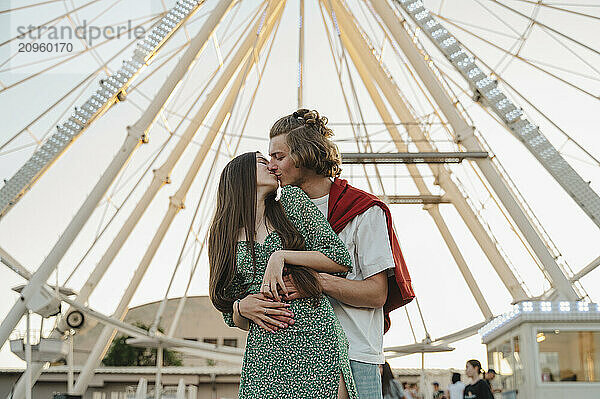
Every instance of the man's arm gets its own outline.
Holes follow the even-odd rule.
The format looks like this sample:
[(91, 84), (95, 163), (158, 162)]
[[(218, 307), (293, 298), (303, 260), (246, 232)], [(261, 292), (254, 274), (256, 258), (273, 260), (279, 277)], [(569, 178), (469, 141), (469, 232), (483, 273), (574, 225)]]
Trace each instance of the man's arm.
[(324, 292), (328, 295), (345, 304), (356, 307), (369, 308), (382, 308), (386, 302), (388, 290), (388, 269), (395, 267), (387, 227), (387, 220), (385, 214), (381, 208), (375, 205), (367, 210), (356, 220), (357, 226), (353, 236), (355, 251), (357, 255), (355, 268), (360, 270), (362, 276), (369, 276), (361, 280), (353, 280), (325, 274), (320, 274), (320, 279)]
[(371, 308), (378, 308), (383, 307), (386, 301), (388, 288), (387, 281), (387, 269), (363, 280), (351, 280), (341, 277), (339, 277), (324, 273), (319, 274), (324, 293), (345, 304), (356, 307)]
[[(363, 275), (370, 276), (362, 280), (353, 280), (324, 273), (319, 273), (321, 283), (324, 293), (347, 305), (365, 308), (378, 308), (383, 307), (387, 299), (388, 283), (388, 270), (394, 267), (394, 261), (388, 234), (386, 216), (381, 208), (374, 206), (363, 213), (354, 234), (354, 242), (358, 256), (359, 265), (354, 266), (360, 267)], [(292, 300), (300, 297), (290, 276), (284, 276), (284, 282), (288, 295), (284, 296), (284, 300)]]
[[(325, 294), (332, 297), (341, 302), (354, 307), (371, 308), (382, 308), (386, 301), (388, 288), (387, 283), (387, 271), (383, 271), (363, 280), (351, 280), (341, 277), (334, 276), (326, 273), (319, 273), (319, 279)], [(282, 295), (286, 301), (302, 298), (294, 285), (294, 283), (290, 276), (284, 276), (284, 282), (289, 295)]]
[[(281, 298), (278, 292), (279, 287), (287, 295), (287, 289), (283, 280), (283, 271), (286, 264), (290, 267), (297, 266), (304, 266), (312, 269), (317, 272), (336, 273), (347, 272), (349, 267), (338, 263), (327, 255), (319, 251), (285, 250), (276, 250), (270, 255), (261, 286), (261, 293), (280, 302)], [(348, 263), (352, 262), (348, 256)]]
[(293, 314), (289, 309), (290, 304), (276, 301), (267, 298), (262, 294), (251, 294), (239, 301), (239, 306), (234, 307), (234, 323), (239, 326), (235, 319), (237, 310), (237, 317), (245, 318), (253, 322), (265, 330), (270, 332), (274, 332), (281, 328), (285, 328), (289, 325), (294, 325)]

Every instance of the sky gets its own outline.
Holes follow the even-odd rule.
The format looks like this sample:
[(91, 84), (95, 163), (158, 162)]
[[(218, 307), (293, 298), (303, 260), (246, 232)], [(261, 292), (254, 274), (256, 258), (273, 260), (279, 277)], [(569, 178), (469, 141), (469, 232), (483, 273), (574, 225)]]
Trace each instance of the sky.
[[(600, 155), (598, 99), (583, 92), (599, 93), (598, 54), (539, 25), (529, 28), (529, 21), (487, 1), (459, 0), (451, 2), (425, 1), (426, 6), (449, 21), (445, 26), (507, 83), (503, 86), (595, 191), (600, 192), (600, 166), (582, 152), (541, 115), (542, 111), (597, 159)], [(202, 254), (188, 294), (207, 295), (208, 270), (206, 254), (199, 249), (212, 213), (216, 175), (232, 155), (255, 150), (268, 154), (268, 129), (275, 120), (297, 108), (298, 64), (298, 2), (289, 0), (273, 41), (268, 41), (256, 67), (247, 73), (247, 80), (229, 120), (221, 129), (227, 133), (220, 148), (218, 135), (185, 198), (186, 208), (180, 211), (170, 227), (131, 302), (131, 307), (163, 298), (180, 253), (184, 253), (168, 297), (183, 295), (197, 252)], [(177, 33), (136, 81), (125, 102), (118, 103), (99, 119), (63, 154), (0, 223), (0, 245), (32, 272), (39, 266), (125, 140), (126, 126), (134, 124), (173, 68), (180, 53), (157, 68), (205, 22), (216, 1), (207, 1), (184, 32)], [(248, 20), (259, 10), (259, 2), (245, 1), (228, 14), (188, 74), (149, 133), (150, 141), (136, 150), (126, 168), (69, 249), (49, 281), (63, 284), (130, 191), (132, 195), (65, 285), (79, 289), (153, 178), (151, 171), (160, 167), (189, 123), (178, 125), (189, 108), (192, 116), (212, 88), (210, 77), (240, 39)], [(423, 35), (419, 37), (467, 111), (478, 135), (488, 144), (557, 247), (561, 258), (576, 272), (598, 256), (599, 230), (517, 139), (460, 90), (467, 86)], [(116, 70), (131, 48), (109, 61), (130, 40), (108, 42), (38, 76), (37, 72), (62, 59), (39, 53), (17, 53), (18, 41), (0, 47), (0, 82), (7, 88), (0, 91), (0, 108), (6, 116), (0, 142), (4, 142), (66, 93), (67, 97), (31, 127), (31, 134), (42, 138), (74, 104), (82, 104), (105, 73)], [(347, 53), (340, 50), (339, 41), (326, 14), (340, 76), (334, 65), (317, 1), (306, 1), (305, 61), (303, 71), (303, 105), (327, 116), (341, 152), (357, 152), (354, 134), (370, 137), (373, 152), (395, 151), (388, 134)], [(435, 339), (484, 320), (431, 218), (419, 205), (392, 205), (394, 222), (429, 334)], [(87, 302), (92, 308), (111, 314), (167, 210), (169, 199), (179, 187), (222, 102), (222, 95), (170, 175), (172, 183), (161, 188)], [(439, 118), (403, 55), (390, 45), (362, 2), (348, 0), (348, 4), (432, 141), (441, 152), (458, 150), (443, 119)], [(448, 166), (487, 224), (533, 295), (538, 295), (548, 288), (538, 268), (469, 163)], [(440, 210), (494, 314), (509, 310), (511, 297), (452, 205), (440, 204)], [(100, 2), (73, 15), (73, 25), (116, 26), (143, 20), (163, 10), (162, 3), (123, 1), (106, 11), (109, 2)], [(504, 3), (534, 16), (545, 25), (590, 47), (598, 24), (594, 19), (543, 8), (536, 11), (519, 0), (508, 0)], [(18, 27), (43, 23), (64, 13), (65, 4), (58, 3), (0, 14), (0, 41), (15, 37)], [(425, 355), (425, 367), (462, 368), (467, 359), (478, 358), (486, 362), (485, 348), (478, 335), (452, 344), (454, 352)], [(414, 302), (392, 314), (392, 328), (384, 337), (385, 347), (414, 343), (407, 312), (419, 342), (426, 334)], [(0, 152), (0, 177), (7, 180), (33, 154), (32, 137), (25, 132)], [(385, 194), (417, 194), (416, 188), (403, 165), (380, 167)], [(25, 282), (6, 268), (0, 268), (0, 319), (18, 297), (10, 288)], [(341, 174), (354, 185), (381, 194), (373, 167), (365, 169), (346, 165)], [(599, 301), (600, 272), (594, 270), (581, 281), (592, 301)], [(433, 194), (442, 194), (431, 169), (420, 164), (419, 169)], [(420, 354), (392, 359), (393, 367), (420, 367)], [(0, 352), (0, 367), (23, 366), (5, 345)], [(520, 57), (534, 63), (538, 68), (504, 56), (503, 49), (518, 50)], [(106, 61), (108, 66), (80, 88), (73, 87)], [(563, 8), (598, 15), (596, 6), (584, 7), (580, 6)], [(198, 237), (182, 248), (190, 223)], [(540, 71), (539, 67), (585, 90), (576, 89)], [(406, 139), (401, 122), (395, 115), (393, 121)], [(353, 132), (349, 122), (366, 122)], [(75, 52), (83, 49), (81, 41), (72, 41)], [(450, 24), (451, 22), (485, 39), (478, 38)], [(16, 2), (4, 2), (2, 9), (15, 7)], [(198, 217), (191, 222), (198, 202)]]

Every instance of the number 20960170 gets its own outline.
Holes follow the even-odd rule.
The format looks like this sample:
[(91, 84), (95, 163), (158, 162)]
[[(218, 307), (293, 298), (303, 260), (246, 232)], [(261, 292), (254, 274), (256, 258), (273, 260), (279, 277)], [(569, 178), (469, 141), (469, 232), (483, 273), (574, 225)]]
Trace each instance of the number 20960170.
[(46, 43), (19, 43), (18, 52), (73, 52), (73, 44), (65, 42), (55, 43)]

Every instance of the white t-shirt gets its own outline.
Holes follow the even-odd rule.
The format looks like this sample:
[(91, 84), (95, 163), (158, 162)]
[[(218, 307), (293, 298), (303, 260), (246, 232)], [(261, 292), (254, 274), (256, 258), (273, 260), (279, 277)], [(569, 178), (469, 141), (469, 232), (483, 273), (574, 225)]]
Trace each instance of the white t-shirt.
[[(390, 244), (385, 214), (379, 206), (374, 206), (357, 216), (340, 232), (339, 236), (346, 246), (351, 256), (353, 269), (346, 277), (351, 280), (363, 280), (388, 269), (388, 275), (393, 275), (395, 265)], [(383, 308), (372, 309), (368, 308), (359, 308), (344, 304), (332, 298), (328, 297), (349, 341), (349, 359), (372, 364), (383, 364), (385, 360), (383, 352), (383, 339), (384, 321)], [(329, 195), (311, 200), (327, 218)]]
[(449, 383), (448, 390), (450, 395), (450, 399), (463, 399), (465, 384), (461, 381), (457, 381), (456, 383), (450, 384)]

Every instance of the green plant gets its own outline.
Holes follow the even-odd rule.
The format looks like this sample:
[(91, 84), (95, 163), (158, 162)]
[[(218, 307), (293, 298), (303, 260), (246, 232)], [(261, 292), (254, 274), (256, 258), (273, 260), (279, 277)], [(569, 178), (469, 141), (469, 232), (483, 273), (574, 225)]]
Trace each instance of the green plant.
[[(130, 336), (120, 335), (114, 339), (106, 355), (101, 363), (106, 366), (156, 366), (157, 356), (157, 348), (145, 348), (133, 346), (126, 343), (127, 339), (131, 338)], [(163, 366), (182, 366), (182, 357), (180, 353), (167, 349), (163, 349)], [(137, 321), (134, 325), (147, 331), (149, 330), (149, 326)], [(163, 332), (162, 328), (158, 327), (158, 331)]]

